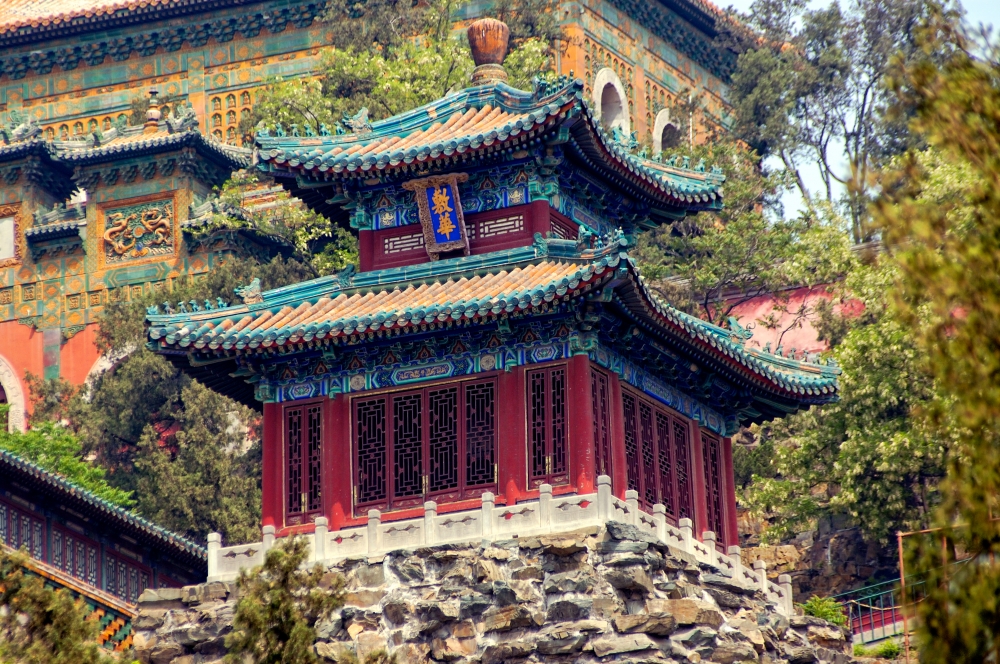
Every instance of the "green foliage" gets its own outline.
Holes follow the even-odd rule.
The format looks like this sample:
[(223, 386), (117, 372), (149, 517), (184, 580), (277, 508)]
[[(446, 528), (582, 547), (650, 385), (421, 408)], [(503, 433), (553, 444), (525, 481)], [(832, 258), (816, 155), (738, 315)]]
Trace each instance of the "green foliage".
[(305, 539), (288, 537), (281, 540), (267, 552), (263, 565), (250, 570), (242, 570), (238, 579), (239, 598), (233, 617), (233, 631), (224, 639), (228, 652), (224, 661), (233, 664), (242, 664), (248, 656), (255, 664), (312, 664), (318, 661), (312, 647), (316, 639), (315, 624), (327, 618), (344, 603), (344, 578), (340, 575), (325, 573), (319, 564), (309, 569), (301, 569), (308, 556), (308, 544)]
[[(332, 129), (347, 115), (355, 115), (362, 107), (367, 108), (373, 121), (401, 113), (438, 99), (451, 92), (468, 86), (474, 64), (464, 35), (429, 39), (409, 40), (387, 50), (365, 50), (332, 48), (323, 52), (317, 78), (274, 79), (268, 82), (255, 107), (251, 127), (272, 129), (277, 125), (312, 126), (318, 133), (323, 124)], [(547, 43), (531, 38), (512, 51), (505, 62), (512, 87), (530, 90), (532, 78), (551, 69)]]
[(78, 437), (69, 430), (50, 421), (42, 421), (26, 432), (7, 433), (6, 428), (0, 430), (0, 447), (48, 471), (59, 474), (77, 486), (88, 491), (109, 502), (127, 508), (135, 504), (131, 492), (119, 489), (107, 483), (105, 469), (83, 458), (82, 444)]
[(846, 280), (841, 298), (855, 300), (864, 306), (864, 313), (844, 322), (851, 328), (832, 352), (842, 370), (839, 402), (813, 409), (753, 430), (759, 438), (774, 444), (773, 477), (758, 475), (740, 499), (755, 515), (773, 520), (763, 539), (777, 542), (810, 527), (814, 519), (823, 514), (849, 514), (868, 540), (887, 543), (896, 530), (926, 527), (936, 498), (936, 484), (943, 475), (945, 444), (912, 414), (927, 405), (934, 393), (933, 381), (922, 371), (924, 356), (915, 343), (912, 330), (889, 311), (888, 293), (898, 273), (890, 262), (879, 262), (854, 269)]
[(836, 215), (804, 216), (791, 220), (769, 218), (768, 211), (775, 211), (781, 180), (779, 176), (762, 172), (756, 154), (736, 142), (725, 141), (693, 148), (693, 159), (704, 159), (708, 164), (721, 166), (727, 178), (725, 209), (717, 213), (701, 213), (691, 219), (640, 235), (636, 253), (644, 274), (666, 300), (713, 322), (723, 324), (737, 306), (761, 295), (772, 294), (776, 297), (775, 319), (788, 308), (784, 293), (789, 287), (830, 283), (845, 273), (855, 260), (845, 228)]
[(258, 174), (250, 171), (238, 171), (218, 191), (221, 212), (214, 213), (208, 224), (198, 230), (198, 235), (209, 235), (224, 229), (246, 229), (263, 236), (277, 238), (293, 250), (292, 260), (315, 277), (340, 271), (350, 264), (358, 265), (357, 239), (348, 231), (332, 224), (329, 220), (292, 198), (285, 190), (272, 195), (266, 205), (255, 205), (253, 194), (264, 186)]
[[(189, 381), (181, 390), (179, 402), (184, 406), (175, 413), (176, 433), (163, 444), (162, 437), (152, 425), (145, 428), (137, 446), (134, 462), (138, 508), (140, 512), (161, 526), (205, 542), (209, 532), (225, 533), (227, 541), (253, 541), (259, 538), (261, 457), (259, 418), (257, 414), (206, 388), (196, 381)], [(183, 500), (179, 500), (175, 493), (180, 486), (184, 488)]]
[(861, 644), (855, 644), (853, 651), (855, 657), (861, 657), (887, 659), (898, 659), (903, 653), (903, 648), (896, 640), (888, 639), (872, 647), (867, 647)]
[(96, 638), (99, 628), (98, 620), (86, 620), (89, 612), (83, 599), (74, 600), (67, 590), (47, 587), (41, 577), (27, 573), (24, 566), (28, 559), (23, 553), (0, 550), (0, 605), (5, 609), (0, 612), (0, 661), (17, 664), (110, 664), (115, 661), (98, 645)]
[[(927, 10), (924, 0), (856, 0), (819, 7), (796, 0), (755, 0), (746, 16), (740, 16), (764, 38), (744, 41), (730, 90), (738, 135), (762, 154), (780, 160), (809, 207), (820, 200), (839, 207), (849, 220), (854, 241), (870, 240), (875, 231), (868, 221), (867, 205), (871, 196), (872, 173), (889, 158), (907, 148), (913, 141), (904, 119), (884, 112), (894, 98), (885, 84), (892, 57), (910, 58), (914, 55), (913, 28)], [(810, 190), (801, 174), (804, 168), (817, 169), (822, 183), (819, 191)]]
[(798, 605), (806, 615), (816, 617), (839, 626), (845, 626), (847, 623), (847, 617), (844, 613), (843, 608), (839, 602), (832, 598), (814, 595), (804, 603)]
[(85, 456), (93, 455), (97, 464), (106, 469), (106, 481), (113, 488), (133, 494), (136, 512), (180, 533), (202, 541), (210, 530), (220, 532), (228, 544), (259, 539), (260, 507), (260, 451), (258, 414), (199, 385), (164, 359), (145, 348), (144, 320), (147, 306), (170, 300), (234, 299), (233, 288), (259, 277), (264, 288), (273, 288), (307, 278), (312, 272), (299, 262), (276, 259), (265, 265), (246, 259), (228, 259), (198, 280), (175, 280), (170, 291), (148, 293), (132, 300), (107, 303), (99, 326), (98, 345), (114, 362), (113, 367), (96, 378), (88, 387), (61, 403), (48, 397), (62, 392), (62, 385), (50, 381), (40, 387), (41, 403), (57, 403), (44, 409), (48, 417), (66, 421), (67, 430), (79, 438)]
[[(903, 64), (894, 82), (905, 109), (913, 113), (912, 127), (949, 163), (961, 165), (970, 174), (952, 196), (942, 197), (934, 192), (932, 171), (912, 152), (882, 184), (884, 192), (875, 213), (901, 270), (896, 300), (927, 359), (925, 366), (935, 380), (938, 396), (927, 408), (927, 426), (943, 439), (954, 435), (947, 461), (947, 476), (940, 486), (942, 503), (935, 520), (942, 529), (927, 537), (914, 536), (907, 550), (907, 573), (923, 575), (926, 597), (916, 606), (920, 660), (929, 664), (995, 661), (1000, 645), (1000, 568), (994, 561), (1000, 550), (1000, 523), (996, 519), (1000, 480), (1000, 184), (1000, 46), (961, 30), (957, 14), (935, 9), (931, 19), (917, 34), (921, 56), (914, 62)], [(960, 555), (968, 562), (950, 565)]]

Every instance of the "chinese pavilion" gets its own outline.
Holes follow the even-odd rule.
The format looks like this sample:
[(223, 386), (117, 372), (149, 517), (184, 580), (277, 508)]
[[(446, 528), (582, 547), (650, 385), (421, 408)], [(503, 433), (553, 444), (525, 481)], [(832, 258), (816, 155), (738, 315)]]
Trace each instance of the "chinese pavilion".
[(136, 599), (146, 588), (177, 588), (206, 580), (206, 550), (195, 543), (163, 529), (64, 480), (8, 452), (0, 450), (0, 545), (25, 551), (30, 557), (26, 565), (29, 571), (45, 579), (48, 586), (68, 589), (74, 596), (83, 598), (92, 614), (100, 623), (99, 641), (109, 649), (126, 650), (131, 644), (131, 620), (136, 615)]
[[(218, 167), (223, 179), (245, 159), (208, 143), (241, 145), (240, 121), (250, 115), (261, 87), (268, 78), (310, 76), (319, 66), (321, 49), (331, 42), (336, 27), (320, 20), (325, 2), (309, 0), (4, 0), (0, 12), (0, 402), (12, 404), (11, 426), (24, 426), (29, 402), (25, 371), (78, 384), (110, 364), (93, 344), (97, 322), (106, 301), (169, 286), (172, 280), (210, 271), (214, 260), (183, 232), (194, 195), (178, 188), (172, 222), (173, 251), (108, 262), (101, 211), (92, 195), (96, 186), (121, 200), (166, 193), (169, 187), (160, 177), (148, 181), (142, 168), (133, 177), (138, 153), (113, 137), (117, 126), (127, 124), (132, 102), (155, 88), (169, 104), (169, 110), (191, 109), (193, 125), (203, 136), (185, 138), (197, 154), (224, 154), (225, 165), (212, 157), (205, 166)], [(579, 75), (595, 113), (659, 149), (729, 126), (725, 87), (738, 55), (715, 40), (728, 23), (719, 10), (706, 0), (588, 0), (554, 9), (566, 37), (557, 45), (555, 63), (558, 73)], [(702, 103), (691, 132), (681, 136), (678, 109), (690, 93)], [(98, 168), (59, 156), (69, 149), (80, 151), (89, 142), (106, 162)], [(36, 251), (35, 229), (43, 227), (47, 245), (67, 247), (62, 253)], [(460, 25), (484, 10), (484, 3), (472, 2), (456, 17)], [(100, 169), (121, 174), (112, 180), (92, 177)], [(78, 186), (91, 197), (66, 201)], [(77, 180), (77, 165), (92, 173)], [(15, 164), (12, 151), (28, 157)]]
[[(746, 345), (749, 333), (734, 322), (722, 329), (670, 307), (648, 288), (630, 255), (636, 232), (721, 206), (723, 177), (716, 171), (681, 159), (654, 162), (631, 153), (621, 132), (596, 118), (579, 79), (537, 84), (531, 93), (504, 84), (505, 24), (484, 18), (468, 29), (477, 65), (470, 88), (372, 125), (359, 121), (347, 135), (258, 134), (257, 165), (315, 209), (358, 230), (361, 250), (360, 268), (262, 293), (255, 283), (240, 290), (242, 304), (192, 313), (149, 311), (149, 346), (215, 389), (264, 410), (263, 522), (266, 546), (274, 535), (313, 531), (317, 559), (512, 531), (521, 534), (583, 519), (616, 517), (674, 534), (695, 546), (692, 531), (716, 542), (708, 556), (737, 543), (730, 437), (741, 423), (760, 422), (835, 399), (837, 369), (810, 358), (781, 357)], [(220, 550), (217, 536), (209, 542), (209, 578), (220, 578), (259, 557), (261, 547)]]

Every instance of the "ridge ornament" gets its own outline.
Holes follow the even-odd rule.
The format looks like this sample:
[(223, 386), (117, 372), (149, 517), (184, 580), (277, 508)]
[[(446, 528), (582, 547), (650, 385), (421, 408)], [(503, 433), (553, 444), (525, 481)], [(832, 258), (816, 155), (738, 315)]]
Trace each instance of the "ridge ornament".
[(431, 260), (438, 260), (440, 254), (461, 249), (465, 255), (469, 255), (469, 245), (464, 217), (458, 190), (458, 183), (468, 181), (468, 173), (453, 173), (447, 175), (433, 176), (412, 180), (401, 184), (404, 189), (414, 192), (418, 208), (418, 215), (421, 222), (427, 252)]

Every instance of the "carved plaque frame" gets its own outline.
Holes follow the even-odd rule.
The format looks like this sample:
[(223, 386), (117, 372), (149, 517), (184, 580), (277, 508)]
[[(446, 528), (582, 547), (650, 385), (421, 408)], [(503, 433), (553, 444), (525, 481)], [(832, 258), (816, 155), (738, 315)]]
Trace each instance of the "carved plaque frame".
[[(413, 192), (418, 206), (418, 214), (421, 224), (425, 241), (425, 248), (432, 261), (438, 260), (440, 253), (462, 249), (465, 255), (469, 255), (469, 243), (464, 215), (458, 190), (458, 183), (467, 181), (469, 177), (467, 173), (452, 173), (450, 174), (426, 177), (404, 182), (401, 186), (405, 189)], [(455, 213), (460, 239), (446, 242), (438, 242), (435, 235), (431, 213), (426, 195), (426, 191), (430, 188), (435, 188), (448, 185), (451, 192), (451, 197), (455, 204)]]

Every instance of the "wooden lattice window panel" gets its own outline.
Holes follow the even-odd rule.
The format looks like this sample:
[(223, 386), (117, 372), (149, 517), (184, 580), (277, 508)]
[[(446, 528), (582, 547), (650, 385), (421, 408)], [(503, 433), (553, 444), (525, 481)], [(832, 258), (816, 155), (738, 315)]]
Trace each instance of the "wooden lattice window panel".
[(628, 481), (628, 488), (639, 492), (639, 501), (644, 510), (651, 511), (654, 504), (664, 505), (668, 519), (675, 525), (680, 518), (693, 518), (690, 476), (690, 461), (688, 431), (688, 424), (667, 408), (625, 390), (622, 399)]
[(708, 528), (715, 533), (717, 543), (724, 544), (724, 534), (725, 512), (723, 493), (723, 464), (721, 444), (720, 439), (702, 432), (701, 436), (705, 477)]
[(567, 374), (565, 366), (557, 366), (527, 372), (527, 381), (530, 481), (533, 488), (545, 483), (554, 485), (568, 483), (567, 396)]
[(45, 549), (44, 536), (45, 528), (43, 519), (5, 503), (0, 503), (0, 540), (12, 549), (25, 549), (29, 556), (38, 560), (45, 560)]
[(97, 544), (78, 535), (55, 527), (52, 532), (51, 549), (52, 553), (50, 562), (54, 566), (94, 587), (99, 587), (98, 552)]
[(496, 488), (497, 431), (496, 381), (489, 379), (441, 384), (427, 388), (394, 392), (372, 397), (360, 397), (353, 400), (353, 429), (355, 464), (355, 506), (359, 514), (370, 508), (389, 510), (420, 506), (425, 500), (450, 501), (474, 497)]
[(612, 476), (612, 460), (610, 390), (609, 378), (604, 372), (593, 370), (591, 375), (592, 398), (594, 413), (594, 431), (596, 475)]
[(322, 447), (323, 427), (322, 402), (302, 405), (286, 407), (284, 413), (285, 434), (286, 488), (286, 515), (289, 523), (299, 523), (304, 515), (320, 512), (321, 508)]
[(106, 591), (130, 603), (134, 604), (143, 591), (150, 587), (151, 573), (149, 569), (132, 562), (107, 553), (105, 569)]

